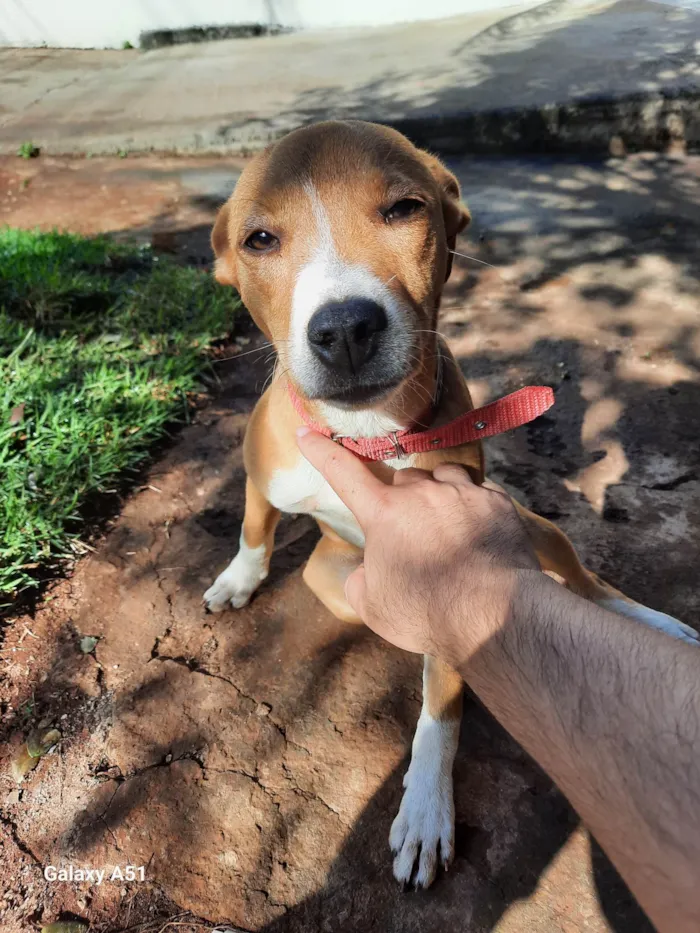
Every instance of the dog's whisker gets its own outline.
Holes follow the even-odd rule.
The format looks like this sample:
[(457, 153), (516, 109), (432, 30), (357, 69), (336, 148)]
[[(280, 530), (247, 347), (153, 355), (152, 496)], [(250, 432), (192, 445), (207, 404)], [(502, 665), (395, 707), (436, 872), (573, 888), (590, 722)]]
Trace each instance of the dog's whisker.
[(264, 394), (268, 387), (274, 379), (274, 369), (267, 377), (263, 385), (261, 394)]
[[(441, 354), (443, 362), (448, 363), (452, 365), (460, 372), (462, 372), (457, 361), (451, 355)], [(438, 331), (416, 331), (416, 333), (426, 332), (427, 333), (437, 333), (441, 336)]]
[(278, 381), (285, 375), (290, 372), (290, 367), (282, 367), (278, 364), (274, 367), (272, 372), (268, 378), (268, 382)]
[(217, 359), (212, 361), (214, 363), (221, 363), (241, 358), (250, 354), (262, 352), (272, 346), (272, 343), (268, 343), (263, 345), (241, 353), (235, 354), (229, 357)]
[(276, 359), (274, 364), (263, 385), (261, 394), (264, 394), (268, 387), (278, 376), (280, 368), (280, 364), (279, 359)]
[(448, 249), (448, 253), (449, 252), (456, 256), (470, 260), (489, 267), (496, 268), (496, 266), (488, 262), (478, 258), (453, 250)]
[(426, 404), (430, 403), (431, 405), (435, 400), (435, 393), (429, 391), (427, 387), (423, 386), (419, 386), (419, 398), (423, 399), (426, 403)]
[[(435, 393), (431, 393), (427, 386), (417, 383), (413, 387), (419, 399), (425, 401), (426, 405), (435, 402)], [(416, 347), (412, 347), (410, 351), (409, 362), (415, 362), (418, 366), (421, 362), (421, 358)], [(404, 408), (398, 408), (398, 414), (404, 416), (407, 420), (412, 421), (413, 419), (409, 417), (407, 410)]]

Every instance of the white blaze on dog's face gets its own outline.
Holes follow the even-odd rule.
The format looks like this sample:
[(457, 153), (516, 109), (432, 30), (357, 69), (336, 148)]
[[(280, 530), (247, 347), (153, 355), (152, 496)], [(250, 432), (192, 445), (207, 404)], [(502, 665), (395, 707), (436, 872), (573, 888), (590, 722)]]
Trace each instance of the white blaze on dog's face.
[(469, 222), (469, 213), (460, 201), (457, 180), (433, 157), (415, 148), (404, 136), (383, 126), (358, 122), (326, 122), (295, 131), (256, 157), (245, 169), (231, 198), (219, 214), (212, 236), (218, 281), (236, 286), (256, 322), (277, 347), (281, 363), (307, 398), (324, 400), (340, 407), (368, 406), (385, 399), (408, 378), (427, 365), (435, 344), (434, 328), (442, 288), (450, 270), (455, 237)]

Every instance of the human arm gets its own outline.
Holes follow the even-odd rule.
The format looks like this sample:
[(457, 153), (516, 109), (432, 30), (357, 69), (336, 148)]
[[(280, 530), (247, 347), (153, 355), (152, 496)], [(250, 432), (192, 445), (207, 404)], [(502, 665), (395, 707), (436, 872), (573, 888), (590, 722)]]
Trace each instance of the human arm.
[(700, 928), (700, 651), (580, 599), (542, 574), (520, 521), (507, 496), (475, 487), (462, 467), (441, 466), (432, 475), (416, 470), (396, 471), (392, 487), (381, 482), (352, 455), (318, 435), (307, 434), (299, 439), (302, 451), (323, 474), (355, 514), (366, 536), (365, 565), (348, 579), (345, 595), (371, 628), (401, 648), (435, 655), (456, 668), (495, 716), (555, 780), (588, 825), (661, 931), (684, 933)]

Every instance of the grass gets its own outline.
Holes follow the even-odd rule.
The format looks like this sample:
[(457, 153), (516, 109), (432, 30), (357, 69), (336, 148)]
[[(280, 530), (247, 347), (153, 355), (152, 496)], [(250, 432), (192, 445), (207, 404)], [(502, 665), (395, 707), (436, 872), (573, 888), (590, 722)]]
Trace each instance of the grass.
[(191, 394), (200, 388), (198, 377), (206, 366), (209, 346), (229, 333), (238, 301), (231, 291), (221, 288), (204, 272), (152, 255), (151, 251), (117, 243), (105, 237), (85, 238), (68, 234), (31, 232), (0, 228), (0, 484), (0, 595), (11, 597), (55, 573), (65, 559), (76, 556), (94, 498), (133, 477), (155, 443), (173, 422), (187, 420)]

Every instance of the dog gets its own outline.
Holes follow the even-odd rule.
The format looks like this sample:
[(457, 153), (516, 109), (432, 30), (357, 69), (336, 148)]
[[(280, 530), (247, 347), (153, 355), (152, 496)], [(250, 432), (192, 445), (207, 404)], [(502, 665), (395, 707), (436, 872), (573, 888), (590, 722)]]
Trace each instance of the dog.
[[(413, 466), (430, 470), (446, 460), (464, 465), (476, 483), (484, 482), (484, 460), (479, 437), (448, 448), (406, 454), (399, 438), (414, 425), (437, 429), (474, 410), (469, 392), (458, 365), (436, 331), (441, 294), (450, 274), (457, 235), (471, 222), (456, 179), (441, 162), (389, 127), (357, 121), (332, 121), (298, 129), (255, 156), (245, 168), (231, 197), (218, 213), (212, 234), (216, 280), (237, 289), (255, 322), (278, 352), (277, 374), (253, 410), (245, 437), (246, 503), (238, 553), (203, 596), (209, 611), (243, 607), (267, 575), (275, 530), (281, 512), (311, 514), (323, 533), (303, 572), (304, 581), (327, 608), (342, 621), (360, 622), (344, 597), (344, 580), (362, 562), (363, 535), (354, 517), (296, 447), (295, 428), (311, 422), (338, 439), (385, 443), (386, 455), (369, 462), (370, 469), (388, 481), (392, 470)], [(459, 675), (434, 657), (424, 657), (423, 698), (401, 805), (389, 833), (397, 881), (425, 888), (433, 882), (440, 861), (447, 868), (454, 854), (454, 814), (452, 770), (460, 728), (463, 683)], [(568, 538), (553, 524), (515, 503), (544, 570), (557, 574), (571, 590), (596, 603), (687, 640), (698, 639), (693, 630), (674, 619), (633, 602), (583, 568)]]

